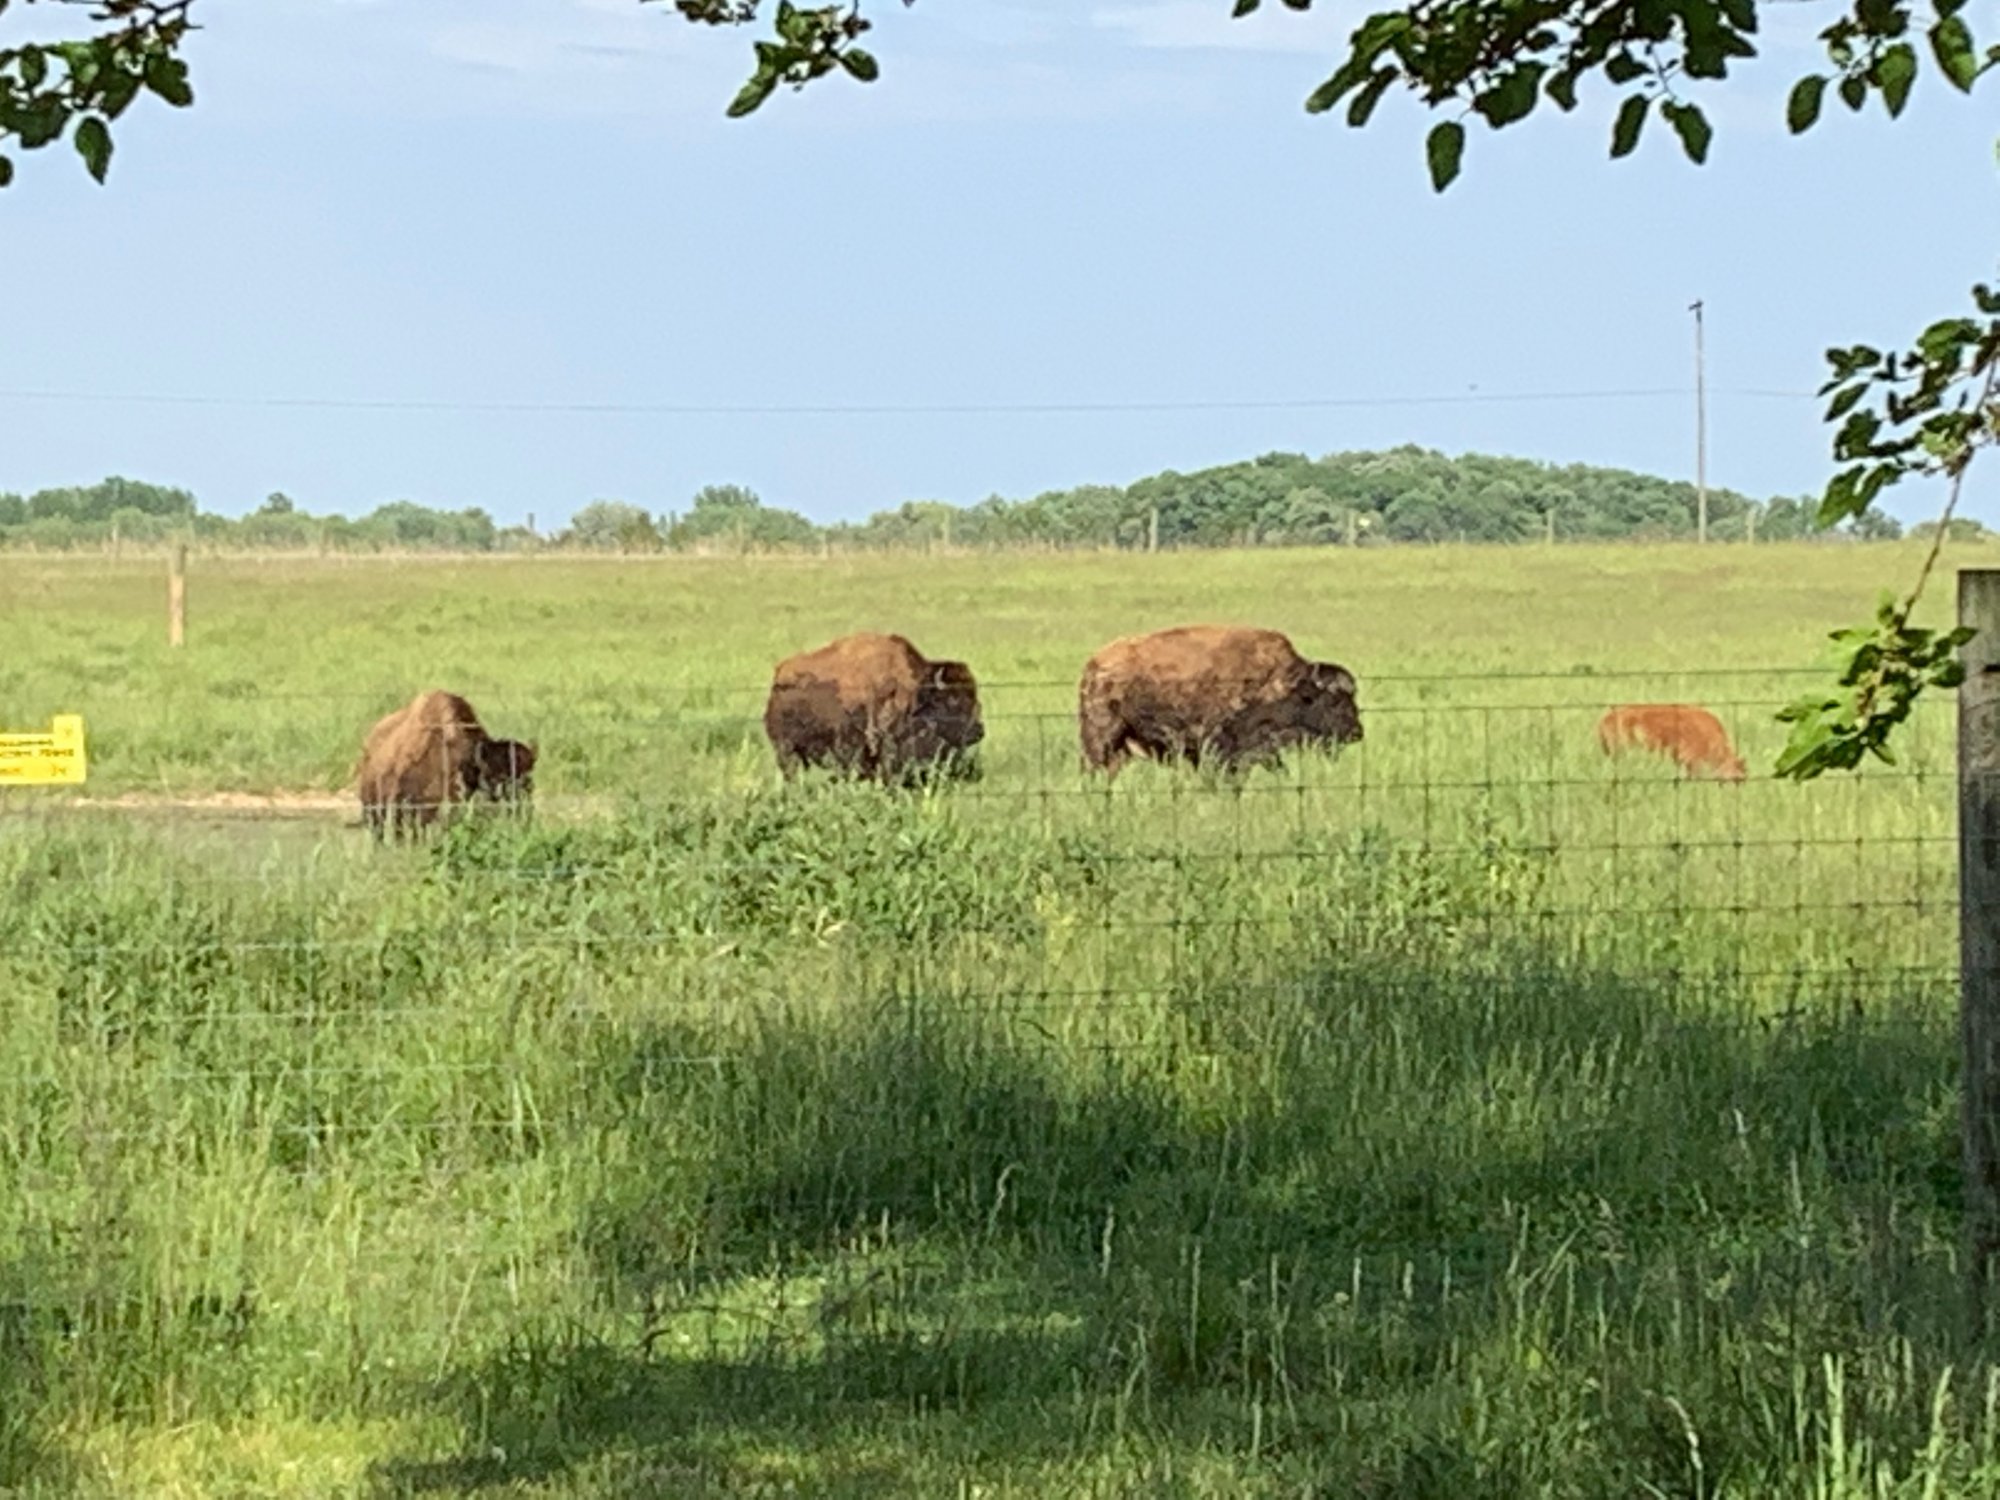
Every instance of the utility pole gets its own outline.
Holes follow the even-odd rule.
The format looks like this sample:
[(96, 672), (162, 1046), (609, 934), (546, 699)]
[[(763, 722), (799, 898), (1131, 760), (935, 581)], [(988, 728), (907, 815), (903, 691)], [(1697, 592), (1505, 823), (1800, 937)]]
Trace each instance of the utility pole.
[(1696, 366), (1697, 472), (1697, 541), (1705, 544), (1708, 539), (1708, 501), (1705, 478), (1706, 429), (1705, 418), (1705, 374), (1703, 301), (1698, 299), (1690, 305), (1690, 310), (1694, 315)]

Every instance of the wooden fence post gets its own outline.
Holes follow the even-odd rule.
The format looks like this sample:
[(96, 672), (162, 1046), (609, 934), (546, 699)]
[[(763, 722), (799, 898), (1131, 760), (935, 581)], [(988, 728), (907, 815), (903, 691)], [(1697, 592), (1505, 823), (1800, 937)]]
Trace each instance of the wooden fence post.
[(1967, 677), (1959, 691), (1958, 736), (1961, 980), (1960, 1011), (1962, 1055), (1961, 1111), (1967, 1292), (1973, 1333), (1983, 1341), (1988, 1332), (1995, 1256), (2000, 1253), (2000, 569), (1965, 569), (1958, 572), (1958, 621), (1978, 632), (1962, 651)]
[(179, 648), (184, 645), (186, 618), (186, 544), (177, 542), (173, 546), (170, 557), (170, 567), (168, 583), (168, 630), (170, 647)]

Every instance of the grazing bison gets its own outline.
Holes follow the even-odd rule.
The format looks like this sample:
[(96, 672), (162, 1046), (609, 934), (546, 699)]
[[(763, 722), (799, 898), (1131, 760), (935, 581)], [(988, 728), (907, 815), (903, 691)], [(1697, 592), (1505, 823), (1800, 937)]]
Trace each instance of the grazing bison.
[(454, 694), (431, 690), (378, 721), (368, 732), (356, 773), (364, 820), (375, 834), (431, 825), (446, 807), (479, 797), (510, 801), (530, 794), (536, 751), (532, 744), (489, 738), (468, 701)]
[(1354, 743), (1363, 739), (1353, 675), (1341, 666), (1302, 659), (1284, 634), (1263, 629), (1192, 625), (1121, 639), (1104, 646), (1086, 663), (1079, 686), (1079, 725), (1085, 766), (1115, 775), (1133, 753), (1200, 766), (1206, 759), (1229, 769), (1274, 761), (1288, 748), (1305, 743)]
[(1650, 704), (1613, 707), (1602, 716), (1596, 730), (1600, 746), (1608, 756), (1633, 747), (1664, 753), (1674, 760), (1687, 777), (1706, 771), (1726, 781), (1742, 781), (1746, 773), (1745, 763), (1733, 748), (1726, 730), (1713, 713), (1698, 706), (1682, 704)]
[(791, 657), (777, 665), (764, 716), (765, 729), (787, 779), (802, 767), (818, 766), (885, 781), (906, 779), (930, 771), (962, 772), (969, 769), (968, 753), (984, 736), (974, 676), (964, 662), (928, 660), (901, 635), (864, 633), (840, 638), (819, 649)]

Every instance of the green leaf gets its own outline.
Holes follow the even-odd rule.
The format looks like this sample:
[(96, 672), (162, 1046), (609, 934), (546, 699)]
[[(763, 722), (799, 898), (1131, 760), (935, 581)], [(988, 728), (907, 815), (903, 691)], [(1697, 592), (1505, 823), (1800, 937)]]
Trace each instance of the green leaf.
[(1931, 363), (1955, 363), (1960, 347), (1977, 343), (1980, 331), (1978, 326), (1971, 318), (1955, 317), (1936, 321), (1922, 332), (1916, 341), (1916, 346), (1924, 358)]
[(13, 164), (10, 158), (0, 154), (0, 188), (4, 188), (10, 184), (13, 178), (14, 170)]
[(188, 82), (188, 67), (181, 59), (163, 54), (155, 54), (147, 58), (144, 70), (144, 83), (154, 94), (175, 107), (187, 107), (193, 103), (193, 92)]
[(16, 135), (23, 149), (36, 149), (58, 139), (68, 123), (70, 112), (56, 97), (47, 96), (31, 107), (18, 108), (7, 123)]
[(1965, 22), (1955, 14), (1948, 14), (1930, 31), (1932, 49), (1941, 70), (1952, 84), (1962, 92), (1969, 92), (1980, 70), (1980, 64), (1973, 38)]
[(839, 54), (840, 62), (850, 75), (860, 81), (867, 82), (875, 81), (879, 75), (879, 64), (872, 54), (862, 49), (850, 47)]
[(1917, 70), (1916, 54), (1912, 46), (1907, 42), (1896, 44), (1885, 51), (1878, 60), (1874, 72), (1886, 107), (1892, 118), (1900, 115), (1906, 104)]
[(1816, 525), (1824, 530), (1862, 509), (1855, 499), (1859, 470), (1849, 469), (1836, 474), (1828, 484), (1815, 517)]
[(23, 83), (30, 89), (38, 89), (46, 79), (47, 67), (46, 55), (38, 48), (30, 45), (21, 49), (17, 60), (19, 75)]
[(1529, 62), (1512, 69), (1496, 85), (1479, 96), (1474, 102), (1474, 108), (1495, 128), (1500, 128), (1520, 120), (1533, 110), (1545, 65), (1538, 62)]
[(1547, 96), (1566, 113), (1575, 110), (1576, 104), (1577, 74), (1571, 71), (1558, 72), (1549, 82), (1546, 88)]
[(1800, 779), (1809, 779), (1829, 767), (1819, 762), (1832, 737), (1832, 728), (1817, 718), (1818, 704), (1802, 703), (1793, 707), (1803, 710), (1794, 717), (1797, 727), (1790, 737), (1774, 769), (1779, 777), (1796, 776)]
[(1669, 101), (1663, 107), (1663, 112), (1679, 137), (1686, 155), (1697, 164), (1705, 162), (1712, 136), (1712, 130), (1701, 110), (1695, 105)]
[(1828, 408), (1825, 418), (1828, 422), (1837, 421), (1854, 408), (1867, 393), (1868, 387), (1861, 382), (1841, 389)]
[(1650, 103), (1646, 96), (1636, 94), (1627, 97), (1621, 106), (1615, 121), (1610, 155), (1615, 159), (1629, 155), (1636, 148)]
[(1329, 109), (1350, 91), (1372, 77), (1375, 71), (1373, 59), (1382, 49), (1378, 47), (1370, 49), (1357, 46), (1357, 50), (1328, 79), (1316, 88), (1306, 102), (1307, 113), (1322, 113)]
[(92, 115), (84, 118), (76, 128), (75, 145), (92, 177), (100, 183), (105, 182), (113, 149), (108, 127), (102, 118)]
[(1254, 12), (1259, 8), (1260, 0), (1235, 0), (1232, 12), (1232, 18), (1240, 19)]
[(1628, 52), (1622, 51), (1609, 56), (1604, 63), (1604, 71), (1609, 81), (1620, 85), (1634, 81), (1647, 73), (1647, 67)]
[(116, 120), (136, 97), (142, 85), (141, 75), (134, 73), (118, 73), (113, 75), (100, 92), (97, 107), (107, 120)]
[(1838, 95), (1851, 111), (1859, 111), (1865, 102), (1867, 91), (1867, 84), (1864, 78), (1858, 75), (1849, 75), (1842, 78), (1838, 86)]
[(1394, 69), (1386, 67), (1377, 71), (1356, 95), (1350, 104), (1347, 115), (1347, 123), (1356, 128), (1365, 125), (1378, 103), (1397, 76)]
[(1458, 121), (1446, 121), (1435, 126), (1427, 137), (1426, 152), (1434, 190), (1442, 192), (1459, 174), (1465, 142), (1465, 129)]
[(775, 73), (760, 72), (745, 83), (725, 111), (728, 117), (739, 118), (751, 114), (763, 104), (775, 89), (778, 79)]
[(1787, 125), (1792, 134), (1802, 133), (1816, 123), (1819, 117), (1827, 79), (1820, 75), (1809, 75), (1798, 80), (1790, 94), (1787, 107)]

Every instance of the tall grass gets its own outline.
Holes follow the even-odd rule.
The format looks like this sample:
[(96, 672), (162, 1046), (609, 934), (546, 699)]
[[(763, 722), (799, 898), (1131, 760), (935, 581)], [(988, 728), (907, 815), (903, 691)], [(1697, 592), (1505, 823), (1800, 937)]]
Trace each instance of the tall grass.
[[(669, 1493), (1523, 1496), (1980, 1496), (2000, 1482), (2000, 1387), (1958, 1321), (1949, 716), (1929, 715), (1896, 772), (1810, 787), (1694, 784), (1597, 755), (1589, 720), (1606, 700), (1672, 689), (1699, 656), (1663, 644), (1645, 680), (1606, 681), (1640, 646), (1556, 635), (1533, 679), (1500, 676), (1519, 645), (1500, 629), (1473, 663), (1429, 643), (1378, 666), (1315, 623), (1371, 693), (1366, 744), (1233, 782), (1138, 766), (1109, 790), (1082, 781), (1053, 659), (1152, 609), (1158, 581), (1235, 604), (1300, 582), (1301, 559), (1199, 559), (1136, 575), (1122, 604), (1061, 558), (984, 586), (1028, 644), (988, 671), (994, 727), (979, 783), (916, 795), (815, 780), (778, 787), (754, 738), (755, 659), (776, 635), (718, 574), (638, 566), (622, 618), (528, 570), (502, 594), (465, 593), (428, 645), (494, 674), (491, 716), (601, 690), (607, 710), (533, 724), (567, 770), (540, 817), (475, 819), (416, 847), (376, 849), (351, 828), (115, 814), (9, 799), (0, 847), (0, 1485), (41, 1493)], [(371, 674), (197, 637), (189, 662), (123, 667), (92, 720), (109, 786), (297, 785), (342, 755), (349, 705)], [(419, 685), (378, 574), (307, 575), (391, 697)], [(677, 660), (685, 714), (643, 697), (648, 619), (712, 619), (713, 647)], [(793, 589), (792, 642), (892, 575), (854, 565)], [(1767, 750), (1770, 676), (1682, 678)], [(65, 650), (113, 670), (125, 607), (102, 595)], [(9, 715), (78, 706), (39, 656), (0, 699)], [(1708, 654), (1748, 668), (1780, 655), (1743, 622)], [(1578, 592), (1635, 588), (1622, 553), (1567, 576)], [(483, 632), (513, 616), (546, 620), (545, 655)], [(443, 568), (413, 578), (415, 619), (457, 587)], [(950, 587), (910, 570), (909, 610), (944, 609)], [(1494, 667), (1485, 680), (1433, 681), (1438, 663)]]

